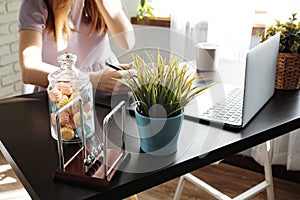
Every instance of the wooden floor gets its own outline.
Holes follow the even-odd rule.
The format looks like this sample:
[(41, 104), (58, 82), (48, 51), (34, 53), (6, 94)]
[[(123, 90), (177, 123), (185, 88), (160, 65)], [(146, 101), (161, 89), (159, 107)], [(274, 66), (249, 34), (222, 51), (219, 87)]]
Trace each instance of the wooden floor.
[[(193, 172), (191, 173), (195, 175), (230, 197), (233, 197), (246, 190), (264, 179), (264, 175), (260, 173), (251, 171), (224, 163), (221, 163), (217, 165), (210, 165)], [(17, 177), (0, 152), (0, 200), (25, 200), (30, 198), (26, 191), (17, 178)], [(139, 200), (172, 200), (178, 182), (178, 178), (145, 191), (141, 193), (137, 194)], [(274, 178), (275, 200), (300, 200), (300, 184), (283, 180), (278, 178)], [(181, 198), (181, 200), (194, 200), (202, 199), (206, 200), (215, 199), (189, 182), (186, 182)], [(266, 194), (264, 191), (253, 198), (255, 200), (262, 200), (266, 199)]]
[(4, 158), (1, 152), (0, 154), (0, 199), (3, 200), (26, 200), (31, 199), (26, 190), (25, 190), (17, 177), (11, 167)]
[[(232, 198), (260, 182), (264, 180), (264, 175), (259, 173), (237, 167), (225, 163), (221, 163), (217, 165), (210, 165), (200, 169), (191, 173), (193, 174), (225, 194)], [(158, 200), (162, 199), (167, 200), (171, 200), (175, 192), (177, 184), (179, 179), (178, 178), (138, 194), (137, 195), (140, 200)], [(275, 200), (300, 200), (300, 184), (283, 180), (282, 179), (274, 178)], [(211, 196), (189, 182), (186, 181), (184, 188), (182, 193), (181, 200), (194, 200), (198, 199), (211, 200), (216, 199)], [(254, 200), (262, 200), (267, 199), (265, 191), (252, 198)]]

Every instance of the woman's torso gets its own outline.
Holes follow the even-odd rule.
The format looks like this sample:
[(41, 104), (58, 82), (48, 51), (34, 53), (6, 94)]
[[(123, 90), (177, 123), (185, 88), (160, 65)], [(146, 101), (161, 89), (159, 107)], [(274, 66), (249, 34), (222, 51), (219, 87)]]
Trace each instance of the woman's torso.
[(93, 33), (89, 36), (90, 30), (88, 25), (84, 22), (83, 17), (86, 17), (83, 14), (83, 0), (74, 0), (72, 6), (70, 13), (70, 19), (74, 25), (75, 29), (71, 36), (65, 49), (61, 51), (58, 51), (53, 34), (49, 34), (46, 29), (46, 23), (48, 15), (47, 7), (44, 1), (40, 0), (39, 1), (33, 0), (23, 0), (20, 11), (19, 22), (19, 30), (28, 29), (40, 31), (43, 35), (42, 58), (43, 62), (59, 67), (57, 60), (58, 56), (66, 52), (69, 52), (77, 55), (76, 67), (83, 71), (97, 71), (103, 69), (105, 65), (104, 64), (106, 60), (117, 60), (111, 50), (107, 33), (100, 34), (98, 33)]

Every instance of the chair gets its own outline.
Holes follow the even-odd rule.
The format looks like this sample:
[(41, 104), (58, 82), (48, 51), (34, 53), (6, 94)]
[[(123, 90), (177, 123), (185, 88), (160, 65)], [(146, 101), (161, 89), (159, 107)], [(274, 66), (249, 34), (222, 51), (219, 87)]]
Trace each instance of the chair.
[(186, 180), (189, 181), (210, 194), (216, 198), (222, 200), (243, 200), (248, 199), (252, 197), (258, 193), (266, 189), (267, 191), (267, 199), (270, 200), (274, 200), (274, 194), (273, 181), (272, 172), (269, 153), (270, 141), (266, 141), (268, 142), (263, 143), (262, 147), (263, 149), (263, 153), (265, 157), (264, 168), (265, 176), (265, 180), (237, 196), (233, 198), (231, 198), (211, 186), (193, 175), (189, 173), (184, 175), (180, 177), (175, 193), (173, 200), (179, 200)]

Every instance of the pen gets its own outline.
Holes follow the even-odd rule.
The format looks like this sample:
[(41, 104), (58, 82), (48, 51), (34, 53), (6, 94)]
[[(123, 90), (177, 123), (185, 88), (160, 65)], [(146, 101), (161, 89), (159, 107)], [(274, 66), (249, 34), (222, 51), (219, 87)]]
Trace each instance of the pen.
[(107, 65), (107, 66), (119, 71), (119, 70), (123, 70), (124, 69), (120, 67), (107, 62), (106, 60), (105, 65)]

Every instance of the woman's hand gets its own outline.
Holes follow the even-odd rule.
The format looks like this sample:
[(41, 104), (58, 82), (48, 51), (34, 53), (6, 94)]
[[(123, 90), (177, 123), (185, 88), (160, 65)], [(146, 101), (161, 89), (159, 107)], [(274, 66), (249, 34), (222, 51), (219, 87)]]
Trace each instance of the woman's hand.
[[(126, 70), (122, 70), (118, 71), (109, 67), (107, 67), (102, 70), (98, 72), (91, 72), (91, 81), (94, 87), (98, 90), (109, 93), (117, 93), (128, 92), (129, 90), (129, 88), (125, 85), (118, 81), (117, 79), (121, 79), (124, 75), (128, 73), (128, 71)], [(125, 69), (130, 67), (127, 66), (120, 66)]]

